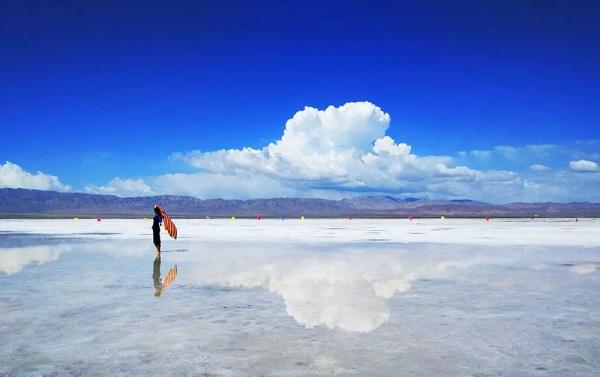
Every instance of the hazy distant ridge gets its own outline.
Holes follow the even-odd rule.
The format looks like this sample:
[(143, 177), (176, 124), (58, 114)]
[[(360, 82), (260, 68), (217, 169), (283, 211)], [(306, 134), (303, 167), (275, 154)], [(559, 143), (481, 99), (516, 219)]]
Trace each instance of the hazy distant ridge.
[(39, 216), (43, 217), (62, 216), (150, 216), (154, 204), (161, 203), (173, 216), (188, 217), (223, 216), (254, 217), (259, 215), (265, 217), (275, 217), (314, 216), (318, 217), (365, 216), (401, 217), (408, 216), (454, 216), (475, 217), (487, 215), (509, 217), (529, 217), (535, 214), (547, 217), (570, 217), (579, 216), (600, 217), (600, 203), (514, 203), (498, 205), (468, 200), (423, 200), (411, 198), (400, 199), (389, 196), (362, 196), (350, 199), (334, 200), (306, 198), (283, 198), (240, 200), (211, 199), (205, 200), (184, 196), (119, 197), (111, 195), (105, 195), (4, 188), (0, 190), (0, 215), (5, 217), (20, 216)]

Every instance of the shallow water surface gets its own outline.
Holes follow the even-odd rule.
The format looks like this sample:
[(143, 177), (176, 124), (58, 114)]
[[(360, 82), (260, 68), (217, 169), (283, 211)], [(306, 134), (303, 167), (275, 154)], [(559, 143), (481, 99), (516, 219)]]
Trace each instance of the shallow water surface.
[[(31, 232), (2, 230), (0, 248), (0, 376), (141, 375), (290, 376), (313, 375), (406, 376), (490, 375), (549, 376), (588, 376), (600, 374), (600, 248), (593, 246), (498, 245), (393, 242), (384, 229), (378, 238), (361, 237), (352, 242), (343, 237), (325, 240), (305, 234), (305, 240), (267, 239), (199, 239), (164, 240), (161, 261), (155, 261), (151, 240), (134, 236), (77, 232), (58, 237), (36, 225)], [(177, 265), (177, 275), (169, 287), (164, 287), (166, 271)], [(361, 226), (360, 220), (353, 220), (353, 229)]]

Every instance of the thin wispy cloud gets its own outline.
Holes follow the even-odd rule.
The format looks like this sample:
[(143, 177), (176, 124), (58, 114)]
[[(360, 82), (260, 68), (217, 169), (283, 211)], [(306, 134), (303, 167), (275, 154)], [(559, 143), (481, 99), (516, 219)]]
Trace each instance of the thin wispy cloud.
[[(490, 149), (482, 150), (461, 151), (456, 154), (456, 159), (459, 163), (487, 168), (499, 165), (515, 170), (526, 170), (533, 166), (543, 166), (554, 169), (564, 169), (566, 164), (570, 161), (583, 160), (595, 161), (600, 159), (600, 154), (598, 151), (600, 144), (599, 140), (566, 142), (560, 145), (556, 144), (538, 144), (518, 146), (496, 146)], [(540, 171), (533, 168), (532, 171)]]
[(123, 179), (116, 177), (103, 186), (97, 186), (89, 185), (85, 187), (85, 191), (89, 193), (110, 194), (120, 196), (138, 196), (148, 195), (153, 192), (150, 186), (145, 183), (144, 180), (139, 178), (135, 179)]
[(528, 168), (533, 172), (544, 172), (550, 170), (550, 168), (544, 165), (540, 164), (533, 164)]

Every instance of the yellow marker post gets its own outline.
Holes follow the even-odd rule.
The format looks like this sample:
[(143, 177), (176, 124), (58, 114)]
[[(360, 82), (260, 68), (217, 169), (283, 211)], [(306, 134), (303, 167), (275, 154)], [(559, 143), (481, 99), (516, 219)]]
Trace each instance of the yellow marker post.
[(440, 218), (441, 220), (445, 220), (445, 216), (441, 216)]
[(304, 216), (301, 216), (300, 219), (302, 222), (304, 220)]

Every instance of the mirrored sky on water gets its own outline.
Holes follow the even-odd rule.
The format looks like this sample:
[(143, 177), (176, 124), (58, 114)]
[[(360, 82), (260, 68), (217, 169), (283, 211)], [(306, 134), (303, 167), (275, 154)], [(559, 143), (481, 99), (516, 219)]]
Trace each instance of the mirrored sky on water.
[[(600, 247), (535, 246), (493, 246), (372, 241), (356, 242), (216, 241), (184, 240), (167, 243), (158, 267), (149, 240), (76, 235), (61, 239), (46, 234), (2, 233), (0, 240), (0, 375), (149, 374), (266, 375), (474, 375), (478, 373), (516, 375), (592, 375), (600, 371)], [(157, 266), (160, 282), (175, 264), (179, 272), (170, 287), (157, 296)]]

